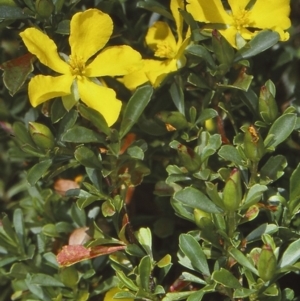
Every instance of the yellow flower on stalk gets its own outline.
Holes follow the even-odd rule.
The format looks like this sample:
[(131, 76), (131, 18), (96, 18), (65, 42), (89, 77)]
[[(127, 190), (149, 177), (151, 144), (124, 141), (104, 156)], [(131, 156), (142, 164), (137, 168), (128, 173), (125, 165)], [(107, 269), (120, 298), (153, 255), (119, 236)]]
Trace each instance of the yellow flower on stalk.
[(122, 81), (128, 89), (133, 90), (138, 86), (148, 81), (155, 87), (158, 87), (168, 74), (175, 71), (184, 66), (185, 62), (183, 55), (183, 53), (189, 41), (190, 31), (187, 32), (185, 39), (183, 37), (183, 19), (178, 9), (184, 9), (184, 0), (171, 0), (170, 8), (176, 24), (177, 40), (175, 37), (170, 27), (166, 22), (158, 21), (153, 24), (148, 30), (145, 40), (149, 48), (154, 51), (154, 56), (159, 59), (143, 59), (144, 64), (143, 68), (125, 76)]
[(252, 39), (259, 30), (268, 29), (278, 32), (281, 41), (287, 41), (290, 35), (285, 31), (291, 26), (291, 22), (289, 18), (290, 9), (289, 0), (257, 0), (252, 7), (248, 7), (250, 0), (228, 0), (231, 10), (225, 10), (221, 0), (213, 0), (209, 1), (205, 0), (187, 0), (186, 10), (190, 13), (196, 21), (208, 23), (225, 24), (225, 29), (218, 29), (220, 32), (233, 47), (237, 48), (236, 35), (239, 34), (246, 40)]
[(69, 41), (71, 53), (65, 62), (59, 55), (55, 43), (45, 34), (35, 28), (29, 28), (19, 34), (28, 50), (38, 58), (40, 62), (61, 75), (55, 76), (36, 75), (30, 80), (28, 88), (29, 100), (34, 107), (46, 101), (56, 97), (62, 97), (67, 102), (75, 98), (75, 103), (80, 98), (87, 106), (96, 110), (102, 114), (110, 127), (114, 123), (115, 123), (120, 113), (122, 102), (116, 98), (115, 91), (101, 84), (95, 77), (110, 76), (118, 76), (130, 73), (141, 63), (141, 57), (139, 53), (127, 45), (107, 47), (104, 49), (92, 59), (91, 58), (106, 45), (113, 31), (113, 23), (110, 16), (97, 9), (90, 9), (83, 12), (76, 13), (72, 18), (70, 25), (70, 32)]

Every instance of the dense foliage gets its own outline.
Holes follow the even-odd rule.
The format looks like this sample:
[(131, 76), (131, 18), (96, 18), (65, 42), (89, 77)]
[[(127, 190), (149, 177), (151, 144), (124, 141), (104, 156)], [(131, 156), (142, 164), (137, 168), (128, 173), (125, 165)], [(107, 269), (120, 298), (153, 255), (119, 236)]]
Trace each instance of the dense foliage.
[(106, 300), (181, 300), (196, 301), (231, 300), (268, 301), (300, 300), (300, 184), (300, 117), (299, 30), (300, 0), (211, 0), (139, 0), (0, 0), (0, 67), (3, 78), (0, 88), (0, 301), (17, 300), (25, 301)]

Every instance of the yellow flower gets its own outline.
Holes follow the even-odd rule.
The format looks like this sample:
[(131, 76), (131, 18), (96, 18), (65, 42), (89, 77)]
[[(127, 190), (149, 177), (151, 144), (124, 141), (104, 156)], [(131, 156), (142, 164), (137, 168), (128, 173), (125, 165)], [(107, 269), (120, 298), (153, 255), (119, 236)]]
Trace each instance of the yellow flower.
[(119, 46), (107, 47), (100, 52), (95, 58), (90, 61), (89, 59), (105, 46), (111, 36), (113, 28), (113, 24), (110, 16), (96, 9), (90, 9), (83, 12), (76, 13), (71, 20), (69, 41), (71, 53), (66, 62), (59, 56), (55, 43), (45, 34), (35, 28), (28, 28), (20, 34), (25, 45), (32, 54), (36, 55), (40, 62), (61, 75), (55, 76), (51, 76), (37, 75), (30, 80), (28, 89), (29, 99), (31, 103), (34, 107), (48, 100), (56, 97), (71, 98), (74, 96), (76, 101), (80, 98), (86, 105), (96, 110), (102, 114), (110, 127), (114, 123), (115, 123), (120, 113), (122, 102), (116, 98), (115, 91), (103, 85), (95, 78), (103, 76), (118, 76), (128, 74), (135, 70), (135, 66), (141, 62), (141, 57), (139, 53), (128, 46), (123, 45)]
[(231, 10), (229, 11), (225, 10), (221, 0), (213, 0), (209, 1), (205, 0), (187, 0), (186, 10), (191, 13), (195, 20), (200, 22), (224, 24), (226, 28), (218, 30), (225, 37), (232, 46), (237, 48), (236, 39), (236, 34), (238, 33), (246, 40), (251, 40), (259, 30), (268, 29), (278, 32), (280, 36), (280, 40), (285, 41), (289, 38), (289, 34), (284, 31), (291, 26), (291, 22), (288, 16), (290, 12), (289, 0), (257, 0), (251, 9), (247, 7), (249, 0), (228, 0)]
[(147, 59), (143, 60), (144, 64), (143, 68), (137, 71), (127, 75), (122, 80), (126, 87), (131, 90), (144, 83), (150, 81), (154, 87), (158, 87), (168, 74), (177, 70), (182, 67), (185, 63), (183, 56), (183, 53), (189, 41), (190, 31), (187, 32), (185, 39), (183, 39), (183, 19), (178, 9), (184, 9), (184, 0), (171, 0), (170, 8), (175, 21), (177, 32), (177, 41), (175, 38), (169, 26), (166, 22), (158, 21), (153, 24), (149, 29), (146, 36), (146, 43), (154, 52), (154, 56), (161, 60)]

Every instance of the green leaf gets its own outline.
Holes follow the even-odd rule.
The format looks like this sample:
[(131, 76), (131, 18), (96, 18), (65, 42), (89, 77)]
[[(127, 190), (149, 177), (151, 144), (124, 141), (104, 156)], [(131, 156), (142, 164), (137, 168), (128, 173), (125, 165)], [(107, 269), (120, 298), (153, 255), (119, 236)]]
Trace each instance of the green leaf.
[(201, 45), (195, 45), (191, 44), (191, 45), (187, 47), (185, 51), (189, 54), (202, 58), (208, 65), (210, 68), (215, 69), (216, 67), (216, 65), (212, 57), (212, 56), (206, 48)]
[(242, 299), (248, 297), (256, 292), (256, 290), (254, 289), (240, 288), (238, 288), (234, 290), (234, 295), (233, 293), (234, 300), (235, 298), (239, 299)]
[(80, 113), (83, 117), (91, 122), (96, 127), (107, 135), (111, 134), (110, 133), (110, 129), (105, 119), (102, 114), (101, 114), (97, 111), (91, 108), (87, 107), (82, 104), (79, 104), (77, 107)]
[(237, 166), (239, 166), (243, 165), (242, 157), (240, 155), (238, 151), (234, 146), (230, 145), (223, 145), (218, 152), (218, 155), (224, 159), (224, 160), (229, 161), (233, 163)]
[(87, 147), (83, 146), (81, 146), (77, 148), (74, 153), (74, 156), (78, 162), (79, 162), (86, 167), (93, 168), (101, 168), (101, 163), (93, 151)]
[(191, 262), (192, 266), (199, 272), (200, 272), (206, 276), (210, 276), (210, 273), (206, 257), (200, 245), (196, 239), (192, 236), (189, 234), (181, 234), (179, 238), (179, 246), (181, 250), (188, 258)]
[(165, 297), (161, 300), (164, 301), (171, 301), (186, 300), (188, 296), (189, 296), (195, 292), (192, 291), (189, 291), (185, 292), (181, 292), (167, 293)]
[(226, 287), (237, 289), (237, 288), (241, 288), (241, 285), (236, 277), (233, 276), (231, 272), (222, 268), (220, 269), (222, 270), (216, 271), (212, 274), (212, 279)]
[(92, 142), (105, 143), (105, 140), (101, 135), (94, 131), (84, 127), (80, 126), (75, 126), (66, 131), (66, 133), (62, 135), (62, 141), (68, 142), (79, 143), (90, 143)]
[(138, 291), (139, 288), (137, 286), (132, 280), (125, 275), (123, 271), (119, 270), (117, 270), (116, 273), (121, 282), (129, 289), (133, 291)]
[(7, 20), (26, 19), (30, 17), (30, 15), (25, 11), (21, 8), (16, 6), (2, 5), (0, 7), (0, 19)]
[(298, 165), (294, 171), (293, 172), (290, 179), (290, 186), (289, 190), (290, 196), (290, 201), (288, 202), (288, 206), (290, 211), (293, 212), (299, 207), (300, 191), (299, 178), (300, 180), (300, 164), (298, 164)]
[[(59, 122), (59, 127), (57, 135), (60, 138), (68, 130), (74, 126), (78, 117), (78, 112), (75, 110), (73, 109), (68, 112), (65, 112), (65, 113), (60, 123)], [(58, 112), (54, 113), (57, 114), (57, 113)]]
[(173, 17), (168, 11), (165, 7), (158, 2), (153, 0), (146, 0), (144, 1), (139, 1), (136, 5), (136, 7), (141, 8), (143, 8), (156, 13), (165, 17), (171, 20), (173, 20)]
[(270, 137), (270, 134), (272, 138), (271, 141), (265, 146), (268, 148), (274, 148), (288, 138), (294, 129), (296, 122), (297, 117), (296, 114), (290, 113), (282, 115), (281, 115), (272, 125), (268, 133), (268, 135), (265, 141), (265, 145), (269, 135)]
[(146, 256), (142, 258), (138, 267), (140, 280), (140, 284), (144, 291), (149, 292), (150, 292), (149, 282), (151, 274), (152, 269), (151, 260), (150, 256)]
[[(169, 92), (175, 105), (180, 113), (184, 115), (185, 115), (185, 107), (184, 94), (182, 88), (178, 82), (174, 81), (171, 86), (169, 90)], [(181, 81), (182, 81), (180, 77), (179, 77)]]
[(216, 110), (209, 108), (207, 108), (203, 110), (200, 115), (195, 122), (195, 124), (198, 124), (204, 122), (206, 120), (211, 119), (217, 116), (218, 116), (218, 112)]
[(215, 55), (221, 66), (224, 66), (225, 70), (227, 70), (231, 64), (233, 60), (234, 56), (234, 50), (233, 48), (225, 38), (217, 31), (213, 31), (212, 34), (212, 43), (213, 51)]
[(136, 123), (146, 107), (150, 101), (153, 92), (153, 88), (149, 85), (148, 85), (137, 88), (137, 89), (132, 96), (127, 104), (125, 108), (124, 113), (121, 124), (120, 133), (120, 138), (122, 138), (128, 133), (132, 126)]
[(64, 284), (53, 277), (46, 274), (38, 273), (31, 275), (31, 279), (30, 283), (42, 286), (60, 287), (64, 287)]
[(239, 264), (248, 269), (255, 274), (258, 275), (258, 271), (257, 270), (254, 266), (249, 260), (242, 252), (237, 249), (233, 248), (230, 248), (228, 252)]
[(266, 50), (276, 44), (279, 40), (279, 35), (277, 32), (269, 30), (265, 30), (260, 32), (242, 48), (236, 53), (234, 58), (234, 62), (237, 62), (241, 60), (247, 59), (256, 55)]
[(52, 159), (47, 159), (45, 160), (40, 162), (34, 165), (28, 172), (27, 176), (27, 180), (31, 186), (35, 185), (40, 178), (44, 176), (49, 168), (52, 164)]
[(283, 254), (279, 263), (278, 262), (278, 267), (281, 268), (292, 265), (297, 261), (299, 260), (300, 256), (300, 239), (298, 239), (290, 244), (287, 248)]
[[(0, 69), (4, 70), (3, 77), (3, 81), (6, 87), (9, 91), (12, 96), (16, 94), (20, 89), (23, 85), (28, 76), (34, 69), (32, 64), (35, 58), (30, 52), (22, 56), (3, 63), (0, 65)], [(0, 6), (0, 20), (1, 18), (1, 13), (3, 9), (3, 6)]]
[(287, 162), (286, 158), (282, 155), (276, 155), (278, 156), (274, 156), (270, 157), (263, 167), (261, 168), (260, 173), (260, 183), (263, 184), (268, 184), (273, 182), (280, 178), (284, 173), (284, 171), (283, 171), (286, 167), (287, 166)]
[(151, 230), (148, 228), (140, 228), (138, 232), (136, 234), (137, 238), (139, 242), (146, 252), (146, 253), (152, 257), (152, 237)]
[(174, 194), (174, 199), (182, 203), (187, 206), (194, 208), (200, 209), (207, 212), (212, 213), (218, 213), (222, 212), (222, 209), (216, 206), (205, 194), (198, 190), (192, 187), (187, 187), (182, 190), (179, 191)]
[(25, 228), (24, 224), (23, 213), (21, 209), (19, 208), (18, 208), (14, 211), (13, 218), (13, 224), (19, 241), (19, 245), (23, 252), (24, 252), (25, 248), (25, 237), (24, 239), (25, 232)]
[(246, 209), (255, 204), (262, 198), (263, 192), (267, 190), (268, 188), (267, 186), (258, 184), (252, 185), (248, 192), (242, 206), (241, 205), (241, 209)]
[(251, 232), (249, 233), (245, 239), (248, 243), (261, 239), (261, 236), (264, 234), (270, 234), (274, 233), (278, 231), (278, 226), (277, 226), (274, 224), (270, 224), (264, 223), (259, 226)]

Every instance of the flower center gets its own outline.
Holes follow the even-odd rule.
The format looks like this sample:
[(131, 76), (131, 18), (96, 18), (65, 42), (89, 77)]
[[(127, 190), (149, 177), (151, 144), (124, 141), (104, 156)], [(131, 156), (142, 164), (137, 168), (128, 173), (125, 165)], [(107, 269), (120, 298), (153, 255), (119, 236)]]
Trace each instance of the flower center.
[(238, 30), (239, 30), (246, 27), (251, 27), (252, 23), (250, 18), (249, 18), (251, 13), (250, 11), (243, 9), (240, 8), (240, 9), (237, 14), (232, 15), (233, 20), (233, 24), (232, 25)]
[(85, 73), (85, 63), (82, 57), (78, 57), (75, 55), (70, 55), (69, 58), (69, 62), (71, 73), (71, 74), (75, 76), (79, 76), (79, 77), (84, 75)]
[(157, 48), (154, 54), (156, 57), (165, 58), (174, 58), (176, 55), (176, 53), (169, 43), (165, 42), (167, 41), (163, 41), (157, 44)]

